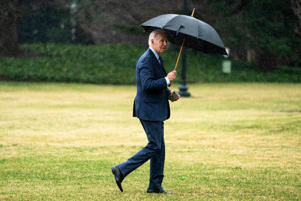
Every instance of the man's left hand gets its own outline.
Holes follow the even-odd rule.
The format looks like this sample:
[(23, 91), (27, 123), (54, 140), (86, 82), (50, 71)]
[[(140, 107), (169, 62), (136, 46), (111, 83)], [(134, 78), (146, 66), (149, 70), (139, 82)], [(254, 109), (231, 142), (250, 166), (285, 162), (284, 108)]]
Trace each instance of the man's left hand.
[(169, 100), (171, 100), (173, 102), (178, 100), (180, 97), (179, 93), (175, 91), (171, 90), (170, 93), (169, 98), (168, 96)]

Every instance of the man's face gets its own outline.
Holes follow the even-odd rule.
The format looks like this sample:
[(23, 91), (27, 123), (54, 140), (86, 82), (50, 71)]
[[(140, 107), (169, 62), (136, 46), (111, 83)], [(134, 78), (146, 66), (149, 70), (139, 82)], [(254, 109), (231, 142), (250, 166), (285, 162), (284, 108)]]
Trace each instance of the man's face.
[(158, 54), (159, 55), (163, 54), (165, 51), (167, 47), (167, 38), (165, 34), (157, 34), (155, 38), (155, 39), (152, 40), (152, 47)]

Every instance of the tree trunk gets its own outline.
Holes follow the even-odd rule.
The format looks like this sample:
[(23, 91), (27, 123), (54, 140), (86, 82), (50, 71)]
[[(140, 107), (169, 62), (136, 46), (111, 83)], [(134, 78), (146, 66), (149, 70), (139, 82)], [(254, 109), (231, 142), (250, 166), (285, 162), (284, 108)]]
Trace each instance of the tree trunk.
[(17, 12), (18, 0), (1, 0), (0, 3), (0, 57), (11, 56), (16, 56), (20, 54), (20, 51), (18, 47), (17, 28)]
[(291, 7), (296, 17), (298, 18), (299, 22), (299, 26), (297, 27), (295, 27), (295, 32), (300, 35), (301, 35), (301, 4), (300, 0), (291, 0)]
[(247, 61), (250, 62), (255, 63), (256, 61), (256, 51), (253, 49), (247, 49)]

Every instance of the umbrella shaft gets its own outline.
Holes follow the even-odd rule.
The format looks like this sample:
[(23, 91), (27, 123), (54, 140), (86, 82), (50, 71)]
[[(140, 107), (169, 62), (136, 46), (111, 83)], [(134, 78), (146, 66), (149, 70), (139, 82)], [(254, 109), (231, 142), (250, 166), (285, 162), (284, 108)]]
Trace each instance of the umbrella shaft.
[[(185, 37), (184, 37), (181, 47), (180, 52), (179, 52), (177, 60), (175, 65), (174, 69), (175, 71), (178, 65), (179, 61), (179, 59), (180, 59), (183, 48), (185, 41)], [(193, 17), (194, 16), (195, 8), (194, 8), (191, 15)]]
[(177, 60), (175, 65), (174, 69), (175, 71), (178, 65), (179, 61), (179, 59), (180, 59), (183, 48), (185, 41), (186, 38), (184, 38), (181, 46), (180, 52), (179, 52)]

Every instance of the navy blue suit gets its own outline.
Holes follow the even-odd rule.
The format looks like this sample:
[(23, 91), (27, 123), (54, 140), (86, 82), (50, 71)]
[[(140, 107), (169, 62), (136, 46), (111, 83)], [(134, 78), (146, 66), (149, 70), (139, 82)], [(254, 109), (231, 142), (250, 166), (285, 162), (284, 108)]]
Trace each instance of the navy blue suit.
[(120, 164), (119, 167), (120, 171), (124, 177), (150, 159), (150, 178), (149, 189), (160, 189), (164, 175), (163, 175), (165, 156), (164, 129), (164, 120), (168, 119), (170, 115), (170, 110), (168, 98), (170, 91), (167, 87), (165, 77), (167, 74), (163, 65), (163, 61), (159, 62), (152, 51), (149, 48), (139, 59), (136, 66), (136, 73), (137, 93), (134, 101), (133, 116), (139, 118), (147, 136), (148, 144), (125, 162)]

